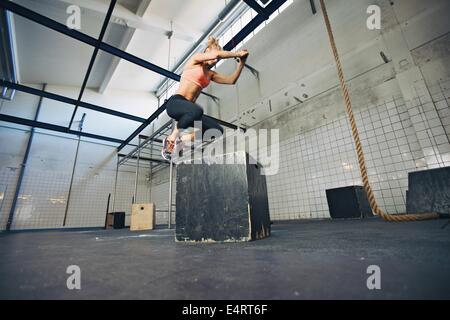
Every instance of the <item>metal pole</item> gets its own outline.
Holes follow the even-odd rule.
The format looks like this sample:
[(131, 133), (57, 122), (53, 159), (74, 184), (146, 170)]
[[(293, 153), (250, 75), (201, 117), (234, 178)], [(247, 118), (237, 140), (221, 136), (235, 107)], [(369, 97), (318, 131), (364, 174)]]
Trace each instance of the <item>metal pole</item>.
[(317, 12), (314, 0), (310, 0), (311, 9), (313, 14), (316, 14)]
[(109, 212), (110, 204), (111, 193), (109, 193), (107, 203), (107, 208), (106, 212), (105, 219), (104, 229), (107, 229), (108, 216)]
[[(236, 124), (239, 128), (240, 125), (239, 114), (239, 106), (240, 102), (239, 95), (239, 88), (238, 83), (237, 81), (235, 85), (236, 91), (236, 97), (237, 101), (236, 110)], [(238, 63), (241, 61), (236, 58), (235, 57), (235, 61)], [(232, 42), (234, 38), (234, 36), (233, 31), (232, 33)], [(235, 48), (235, 45), (233, 41), (233, 48)]]
[[(2, 210), (3, 206), (5, 197), (8, 189), (6, 184), (4, 191), (0, 191), (3, 192), (2, 197), (0, 200), (1, 200), (0, 203), (0, 213)], [(450, 206), (449, 207), (450, 209)]]
[[(151, 204), (152, 200), (152, 184), (153, 166), (153, 162), (150, 162), (149, 177), (149, 201)], [(153, 155), (153, 144), (151, 141), (150, 146), (150, 157), (154, 156)], [(154, 133), (155, 129), (154, 122), (152, 125), (152, 134)], [(158, 100), (158, 106), (159, 104), (159, 98)]]
[(114, 192), (112, 208), (112, 212), (115, 212), (116, 194), (117, 188), (118, 175), (119, 167), (119, 156), (117, 156), (116, 169), (115, 175)]
[(153, 176), (152, 178), (153, 172), (153, 164), (151, 161), (150, 165), (149, 174), (149, 201), (151, 204), (152, 200), (152, 182)]
[[(169, 169), (169, 189), (168, 210), (168, 228), (171, 229), (171, 224), (172, 204), (172, 190), (173, 170), (173, 159), (171, 156), (170, 160)], [(170, 33), (168, 37), (169, 44), (168, 53), (168, 68), (170, 71), (170, 64), (171, 44), (171, 38), (172, 34)], [(168, 98), (168, 86), (169, 82), (167, 80), (166, 85), (167, 83), (166, 90), (166, 102)], [(174, 119), (172, 122), (172, 130), (174, 129), (175, 125), (176, 125)], [(171, 29), (172, 27), (172, 21), (171, 23)]]
[[(66, 224), (67, 218), (70, 202), (73, 184), (74, 176), (75, 173), (78, 156), (80, 143), (81, 141), (81, 136), (78, 136), (77, 146), (73, 165), (70, 183), (65, 211), (63, 222), (63, 228)], [(83, 126), (83, 124), (85, 119), (86, 113), (83, 113), (82, 117), (79, 124), (79, 130), (81, 133)]]
[[(27, 145), (20, 171), (13, 200), (10, 211), (6, 227), (6, 230), (9, 231), (13, 222), (14, 215), (17, 203), (18, 198), (21, 188), (25, 171), (28, 161), (28, 159), (33, 139), (35, 130), (33, 126), (30, 131), (30, 136)], [(39, 115), (43, 99), (43, 96), (39, 100), (34, 119), (35, 122), (37, 120)], [(43, 85), (43, 91), (46, 87), (46, 84)]]
[(169, 190), (168, 209), (168, 228), (171, 229), (171, 223), (172, 205), (172, 192), (173, 174), (173, 162), (172, 158), (171, 158), (169, 166)]
[[(137, 161), (135, 177), (135, 183), (133, 196), (134, 202), (135, 204), (137, 201), (137, 191), (138, 181), (139, 171), (140, 153), (141, 149), (139, 146), (137, 156)], [(141, 143), (141, 138), (139, 135), (138, 140), (138, 145), (142, 144)]]
[[(168, 70), (170, 70), (170, 66), (171, 52), (171, 37), (173, 33), (172, 26), (173, 26), (173, 22), (171, 20), (170, 24), (171, 26), (171, 30), (169, 34), (168, 32), (168, 66)], [(167, 81), (166, 84), (166, 100), (168, 99), (168, 95), (169, 81)]]
[(240, 114), (240, 109), (239, 107), (240, 103), (239, 90), (239, 86), (237, 82), (236, 83), (235, 85), (236, 89), (236, 97), (237, 101), (236, 110), (236, 125), (239, 127), (241, 127)]

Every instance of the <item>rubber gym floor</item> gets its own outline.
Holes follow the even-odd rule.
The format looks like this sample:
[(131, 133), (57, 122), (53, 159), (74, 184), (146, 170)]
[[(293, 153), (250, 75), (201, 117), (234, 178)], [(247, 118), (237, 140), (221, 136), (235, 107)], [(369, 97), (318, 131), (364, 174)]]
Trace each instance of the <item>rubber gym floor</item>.
[[(59, 231), (0, 233), (0, 299), (213, 299), (450, 299), (450, 226), (446, 226), (447, 220), (437, 220), (403, 223), (388, 223), (376, 218), (360, 220), (329, 220), (276, 223), (272, 225), (272, 235), (266, 239), (244, 243), (221, 243), (195, 244), (174, 242), (174, 229), (161, 228), (151, 231), (132, 233), (127, 229), (111, 230), (64, 231), (63, 237)], [(66, 284), (68, 275), (65, 271), (69, 265), (78, 265), (81, 270), (81, 290), (68, 290)], [(368, 290), (367, 283), (369, 276), (368, 267), (373, 265), (380, 267), (381, 286), (379, 290)]]

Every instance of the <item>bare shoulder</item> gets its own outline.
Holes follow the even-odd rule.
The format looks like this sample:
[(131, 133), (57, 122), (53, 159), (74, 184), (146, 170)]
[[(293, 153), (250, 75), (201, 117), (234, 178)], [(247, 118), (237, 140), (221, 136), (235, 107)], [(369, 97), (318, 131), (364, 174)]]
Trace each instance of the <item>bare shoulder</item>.
[(206, 54), (205, 53), (197, 52), (190, 58), (186, 64), (186, 66), (194, 66), (200, 64), (205, 60), (206, 56)]
[(194, 56), (192, 57), (185, 63), (184, 70), (189, 69), (199, 64), (197, 61), (198, 60), (195, 60)]

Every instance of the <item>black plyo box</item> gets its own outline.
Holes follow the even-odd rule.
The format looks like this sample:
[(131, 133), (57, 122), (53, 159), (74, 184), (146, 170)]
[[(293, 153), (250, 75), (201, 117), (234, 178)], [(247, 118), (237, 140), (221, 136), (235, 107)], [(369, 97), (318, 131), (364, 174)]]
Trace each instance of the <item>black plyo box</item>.
[(114, 215), (114, 221), (113, 228), (116, 229), (121, 229), (125, 227), (125, 212), (115, 212)]
[(215, 160), (219, 157), (223, 157), (222, 163), (228, 163), (225, 159), (230, 156), (234, 158), (234, 164), (223, 164), (188, 161), (177, 165), (176, 192), (176, 241), (203, 241), (207, 242), (246, 241), (260, 239), (270, 235), (270, 222), (266, 180), (265, 176), (261, 174), (261, 168), (259, 164), (252, 164), (249, 155), (244, 152), (236, 152), (231, 154), (215, 156)]
[(408, 188), (406, 205), (408, 213), (420, 213), (433, 212), (446, 214), (450, 213), (450, 167), (443, 167), (434, 169), (412, 172), (408, 173)]
[(373, 216), (367, 197), (366, 193), (362, 186), (348, 186), (344, 187), (331, 189), (326, 189), (326, 194), (331, 218), (360, 218)]
[(112, 227), (112, 228), (116, 229), (120, 229), (124, 228), (125, 224), (125, 212), (110, 212), (112, 213), (108, 213), (107, 217), (106, 226), (107, 229)]

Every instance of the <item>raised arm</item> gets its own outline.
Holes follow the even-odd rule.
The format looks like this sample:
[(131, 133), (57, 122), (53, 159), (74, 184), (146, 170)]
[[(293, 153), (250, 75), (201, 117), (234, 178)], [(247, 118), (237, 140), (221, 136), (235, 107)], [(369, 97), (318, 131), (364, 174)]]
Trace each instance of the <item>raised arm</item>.
[(233, 74), (229, 75), (222, 75), (214, 71), (209, 71), (210, 73), (211, 80), (217, 83), (222, 84), (235, 84), (239, 77), (240, 77), (243, 67), (244, 69), (246, 59), (248, 55), (248, 51), (244, 50), (239, 52), (238, 52), (240, 60), (238, 66)]
[(196, 53), (193, 57), (192, 59), (194, 64), (198, 64), (206, 61), (218, 59), (224, 59), (240, 57), (243, 55), (243, 51), (234, 52), (230, 51), (218, 50), (212, 50), (212, 51), (201, 53)]

